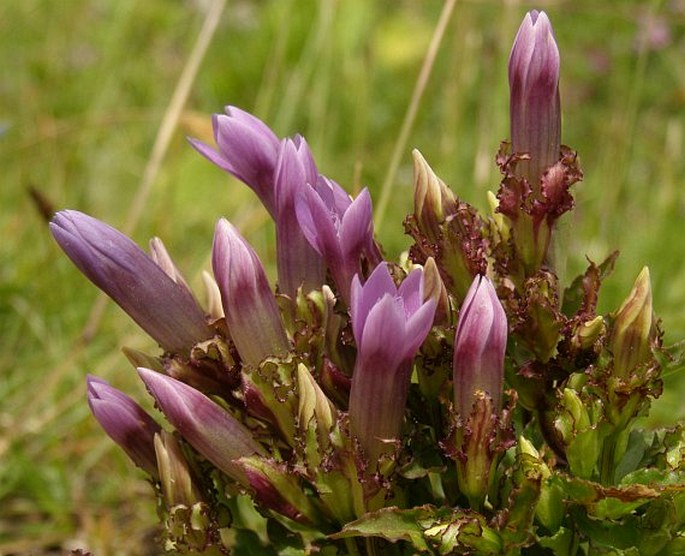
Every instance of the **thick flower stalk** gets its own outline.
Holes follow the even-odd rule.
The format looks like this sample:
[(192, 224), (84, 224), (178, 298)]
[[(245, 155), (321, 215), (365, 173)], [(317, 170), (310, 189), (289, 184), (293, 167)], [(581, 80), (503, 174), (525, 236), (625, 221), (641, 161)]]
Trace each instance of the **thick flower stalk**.
[(193, 388), (173, 378), (145, 368), (139, 368), (138, 373), (165, 416), (178, 432), (201, 454), (230, 477), (242, 484), (247, 485), (245, 473), (238, 462), (240, 458), (262, 453), (262, 448), (253, 438), (248, 429), (226, 411), (206, 396)]
[(526, 153), (530, 158), (526, 160), (520, 160), (517, 164), (517, 174), (526, 178), (533, 189), (539, 191), (539, 180), (546, 169), (557, 162), (560, 157), (561, 125), (561, 117), (559, 87), (560, 59), (558, 48), (554, 38), (551, 24), (545, 12), (532, 10), (525, 17), (517, 33), (509, 58), (510, 117), (512, 148), (515, 153)]
[(350, 429), (353, 436), (358, 439), (369, 462), (374, 465), (380, 455), (393, 451), (393, 442), (398, 441), (404, 413), (414, 356), (430, 330), (434, 318), (436, 303), (434, 299), (424, 301), (423, 286), (423, 271), (419, 268), (413, 270), (404, 280), (399, 288), (395, 286), (386, 263), (377, 266), (363, 286), (357, 276), (352, 283), (350, 312), (354, 337), (357, 345), (357, 355), (353, 374), (349, 406)]
[(176, 282), (131, 240), (119, 231), (96, 219), (75, 210), (67, 210), (57, 213), (50, 224), (51, 232), (60, 246), (83, 274), (118, 304), (142, 328), (167, 351), (173, 353), (187, 353), (196, 342), (211, 338), (214, 333), (206, 324), (204, 313), (193, 296), (185, 286)]
[(154, 442), (155, 435), (161, 431), (161, 427), (137, 403), (102, 379), (89, 375), (87, 379), (87, 393), (88, 403), (92, 413), (105, 431), (127, 454), (133, 461), (137, 465), (154, 477), (158, 476)]
[(244, 363), (256, 368), (265, 357), (285, 355), (289, 349), (289, 343), (273, 293), (260, 260), (252, 248), (232, 225), (226, 219), (220, 219), (216, 225), (212, 255), (213, 271), (220, 291), (224, 312), (231, 337)]
[(371, 199), (368, 191), (365, 187), (353, 202), (350, 197), (338, 184), (320, 175), (316, 189), (308, 184), (296, 201), (296, 208), (299, 224), (310, 245), (323, 257), (340, 294), (348, 306), (350, 301), (350, 289), (353, 277), (361, 272), (362, 257), (366, 256), (375, 265), (380, 262), (373, 238), (373, 228)]

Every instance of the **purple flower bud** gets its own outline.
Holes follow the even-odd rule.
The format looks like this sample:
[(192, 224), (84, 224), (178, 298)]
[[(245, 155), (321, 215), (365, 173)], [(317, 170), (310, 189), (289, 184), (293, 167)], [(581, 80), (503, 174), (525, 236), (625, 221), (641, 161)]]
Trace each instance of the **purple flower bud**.
[(465, 419), (470, 415), (477, 391), (483, 391), (492, 398), (495, 411), (501, 410), (504, 366), (504, 357), (507, 339), (507, 318), (493, 286), (488, 277), (476, 276), (461, 307), (454, 345), (453, 365), (455, 405), (457, 412)]
[(382, 263), (372, 273), (363, 287), (357, 275), (352, 281), (350, 310), (353, 332), (357, 346), (357, 354), (350, 393), (349, 414), (351, 432), (359, 441), (369, 461), (375, 462), (382, 453), (389, 451), (390, 447), (387, 441), (398, 440), (409, 386), (413, 358), (429, 332), (434, 318), (436, 303), (433, 298), (424, 302), (422, 269), (417, 268), (408, 275), (399, 288), (395, 286), (386, 264)]
[(260, 446), (252, 437), (248, 429), (222, 408), (206, 396), (193, 388), (173, 378), (145, 368), (139, 368), (138, 372), (149, 391), (155, 399), (161, 411), (178, 432), (201, 454), (216, 466), (238, 482), (246, 484), (245, 476), (240, 465), (235, 462), (242, 457), (253, 455), (262, 451)]
[(67, 210), (56, 214), (50, 225), (51, 232), (60, 246), (85, 276), (114, 300), (140, 326), (167, 351), (174, 353), (185, 353), (197, 342), (211, 338), (214, 334), (205, 321), (205, 315), (195, 299), (185, 287), (177, 283), (130, 239), (120, 232), (100, 221), (77, 211)]
[(226, 219), (219, 219), (215, 232), (212, 257), (213, 270), (220, 290), (224, 312), (231, 337), (243, 361), (255, 368), (266, 357), (283, 355), (289, 351), (289, 344), (275, 299), (262, 265), (256, 253), (233, 226)]
[(318, 180), (318, 173), (309, 148), (305, 140), (300, 136), (282, 141), (275, 173), (276, 211), (276, 227), (278, 282), (280, 291), (294, 299), (297, 293), (298, 288), (302, 287), (305, 293), (321, 287), (324, 281), (324, 267), (322, 258), (309, 243), (305, 237), (298, 221), (295, 208), (296, 198), (304, 192), (308, 184), (316, 184)]
[(277, 215), (274, 185), (274, 172), (278, 156), (280, 140), (266, 124), (254, 116), (236, 107), (227, 106), (226, 115), (216, 114), (213, 117), (214, 136), (218, 151), (195, 139), (189, 139), (192, 146), (203, 156), (253, 189), (272, 216)]
[(133, 461), (137, 465), (154, 477), (158, 476), (154, 442), (155, 433), (161, 432), (160, 426), (134, 401), (126, 395), (110, 385), (104, 380), (88, 374), (87, 379), (87, 393), (88, 403), (92, 413), (105, 431), (127, 454)]
[(528, 180), (534, 191), (539, 191), (539, 181), (545, 169), (558, 161), (560, 157), (561, 120), (559, 90), (560, 57), (549, 19), (545, 13), (534, 10), (526, 15), (519, 29), (512, 48), (509, 61), (510, 105), (511, 134), (513, 151), (517, 153), (527, 153), (531, 159), (519, 161), (517, 165), (517, 173)]
[(296, 201), (297, 217), (303, 233), (310, 244), (325, 260), (343, 300), (349, 305), (350, 297), (350, 285), (355, 274), (361, 274), (361, 257), (373, 248), (373, 228), (371, 199), (368, 191), (365, 187), (353, 202), (349, 196), (337, 183), (320, 175), (316, 189), (308, 185)]

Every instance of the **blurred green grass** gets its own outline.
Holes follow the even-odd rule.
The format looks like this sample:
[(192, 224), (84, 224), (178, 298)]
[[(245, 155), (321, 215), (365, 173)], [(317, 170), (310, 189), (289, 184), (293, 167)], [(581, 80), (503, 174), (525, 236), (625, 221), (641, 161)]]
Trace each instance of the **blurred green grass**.
[[(0, 201), (0, 554), (35, 554), (83, 546), (98, 554), (153, 554), (155, 507), (148, 485), (93, 422), (85, 402), (84, 375), (92, 371), (144, 401), (143, 392), (119, 347), (155, 348), (115, 306), (108, 304), (97, 334), (89, 343), (79, 339), (98, 294), (57, 249), (28, 190), (34, 189), (51, 208), (78, 208), (121, 228), (126, 221), (158, 129), (209, 2), (200, 0), (69, 0), (11, 0), (0, 5), (0, 159), (4, 173)], [(685, 2), (663, 2), (574, 0), (537, 3), (471, 0), (457, 3), (393, 187), (392, 201), (379, 236), (390, 258), (409, 246), (400, 222), (412, 205), (410, 148), (416, 147), (459, 196), (484, 210), (486, 190), (497, 188), (498, 177), (492, 156), (508, 130), (506, 64), (511, 41), (527, 8), (545, 8), (552, 20), (562, 55), (563, 141), (578, 150), (587, 176), (576, 188), (577, 211), (563, 223), (559, 250), (569, 279), (583, 268), (585, 254), (597, 262), (618, 247), (622, 252), (615, 274), (605, 283), (600, 306), (605, 313), (618, 305), (644, 263), (651, 268), (656, 312), (663, 320), (667, 344), (685, 338), (685, 62)], [(440, 1), (344, 0), (229, 1), (202, 67), (133, 239), (144, 245), (151, 235), (160, 235), (199, 292), (201, 270), (207, 266), (214, 223), (220, 215), (236, 221), (273, 268), (272, 230), (251, 192), (202, 159), (185, 142), (184, 135), (206, 133), (210, 115), (230, 103), (255, 112), (284, 136), (300, 132), (310, 140), (321, 170), (352, 192), (367, 185), (377, 200), (421, 64), (442, 6)], [(683, 414), (684, 377), (675, 374), (667, 378), (665, 395), (656, 405), (652, 423), (664, 423)]]

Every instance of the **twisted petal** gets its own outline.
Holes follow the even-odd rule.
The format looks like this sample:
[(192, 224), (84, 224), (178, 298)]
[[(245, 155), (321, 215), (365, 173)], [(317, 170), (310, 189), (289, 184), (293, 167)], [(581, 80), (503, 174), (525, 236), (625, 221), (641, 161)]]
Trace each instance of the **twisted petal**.
[(239, 465), (235, 463), (238, 459), (262, 452), (261, 448), (243, 425), (222, 408), (206, 396), (188, 385), (173, 378), (145, 368), (138, 368), (138, 373), (161, 410), (172, 425), (195, 449), (220, 469), (237, 481), (246, 484), (244, 473)]
[(87, 393), (88, 403), (92, 413), (105, 431), (127, 454), (136, 464), (152, 476), (156, 478), (158, 474), (154, 444), (154, 435), (161, 431), (160, 427), (138, 404), (129, 397), (98, 377), (87, 375)]
[(140, 326), (166, 350), (175, 353), (186, 353), (195, 343), (213, 337), (213, 331), (206, 325), (204, 313), (188, 290), (173, 280), (146, 254), (138, 246), (122, 233), (100, 221), (77, 211), (67, 210), (56, 214), (50, 225), (51, 232), (60, 246), (85, 276), (114, 300)]

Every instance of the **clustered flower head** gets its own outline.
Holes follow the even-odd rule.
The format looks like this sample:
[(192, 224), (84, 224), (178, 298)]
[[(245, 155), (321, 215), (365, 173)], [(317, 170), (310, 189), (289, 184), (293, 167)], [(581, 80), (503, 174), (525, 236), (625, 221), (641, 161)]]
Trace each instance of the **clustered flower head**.
[[(635, 426), (661, 388), (661, 334), (652, 309), (652, 290), (646, 268), (621, 308), (607, 316), (597, 314), (598, 290), (617, 257), (595, 264), (569, 284), (561, 284), (547, 255), (556, 220), (573, 207), (570, 187), (582, 177), (574, 151), (561, 145), (558, 50), (547, 14), (531, 10), (516, 35), (509, 62), (512, 144), (504, 143), (496, 158), (503, 175), (498, 192), (488, 194), (493, 213), (484, 216), (454, 194), (418, 151), (414, 151), (415, 208), (404, 223), (413, 243), (400, 265), (387, 261), (374, 237), (371, 193), (365, 188), (353, 200), (336, 181), (320, 173), (306, 140), (298, 135), (281, 139), (260, 119), (232, 105), (213, 119), (215, 147), (190, 139), (192, 146), (211, 162), (251, 187), (275, 222), (278, 283), (270, 284), (258, 254), (232, 223), (218, 217), (212, 247), (211, 272), (203, 275), (208, 301), (203, 308), (159, 238), (150, 241), (150, 256), (115, 228), (75, 210), (57, 212), (50, 226), (57, 243), (87, 278), (111, 297), (162, 348), (156, 356), (125, 350), (156, 406), (154, 415), (101, 378), (87, 377), (88, 404), (103, 429), (150, 478), (159, 499), (164, 548), (174, 553), (229, 554), (245, 543), (281, 554), (515, 553), (534, 544), (556, 554), (622, 550), (632, 541), (641, 553), (670, 554), (682, 547), (684, 437), (680, 427), (656, 434)], [(627, 542), (621, 532), (632, 528), (643, 533)]]

